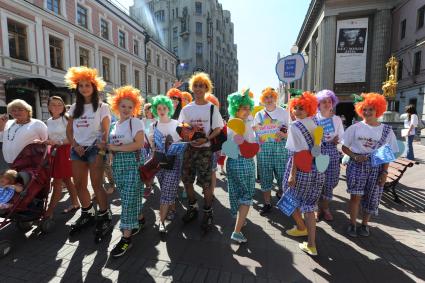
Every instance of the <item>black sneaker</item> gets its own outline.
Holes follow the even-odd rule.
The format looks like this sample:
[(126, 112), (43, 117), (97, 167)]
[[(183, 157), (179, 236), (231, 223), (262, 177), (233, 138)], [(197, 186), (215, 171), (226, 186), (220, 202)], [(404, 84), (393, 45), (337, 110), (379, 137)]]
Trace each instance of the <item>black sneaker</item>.
[(357, 237), (357, 229), (355, 225), (351, 224), (350, 223), (347, 229), (347, 234), (351, 237)]
[(369, 226), (365, 225), (361, 225), (359, 231), (358, 229), (358, 234), (363, 237), (368, 237), (370, 235), (370, 231)]
[(272, 205), (270, 204), (264, 204), (262, 208), (260, 210), (260, 215), (262, 215), (262, 216), (266, 214), (271, 212), (272, 208)]
[(140, 219), (138, 221), (139, 227), (134, 229), (132, 229), (132, 236), (133, 236), (139, 233), (144, 227), (146, 223), (146, 222), (145, 218)]
[(111, 256), (114, 258), (117, 258), (123, 256), (132, 246), (131, 239), (129, 238), (121, 238), (121, 239), (114, 248), (111, 252)]

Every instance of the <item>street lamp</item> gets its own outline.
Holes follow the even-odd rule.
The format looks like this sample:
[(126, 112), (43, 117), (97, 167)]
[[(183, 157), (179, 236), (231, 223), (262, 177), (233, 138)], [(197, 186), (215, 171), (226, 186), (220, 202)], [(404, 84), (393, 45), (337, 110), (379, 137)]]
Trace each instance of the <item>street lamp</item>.
[(298, 53), (299, 48), (298, 47), (295, 43), (291, 48), (290, 50), (291, 54), (295, 54)]

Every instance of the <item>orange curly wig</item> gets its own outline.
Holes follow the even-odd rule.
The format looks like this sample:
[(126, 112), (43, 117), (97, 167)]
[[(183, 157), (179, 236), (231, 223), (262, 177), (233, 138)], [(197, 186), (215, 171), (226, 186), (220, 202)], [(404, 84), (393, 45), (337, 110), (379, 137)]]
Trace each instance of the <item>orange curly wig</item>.
[(387, 102), (384, 96), (378, 93), (362, 93), (361, 96), (364, 100), (355, 104), (355, 110), (358, 115), (362, 118), (364, 118), (363, 113), (363, 108), (366, 106), (373, 107), (376, 111), (376, 118), (378, 118), (382, 116), (387, 109)]
[(220, 107), (220, 103), (217, 97), (210, 93), (207, 93), (205, 97), (205, 99), (214, 105), (218, 107)]
[(317, 113), (317, 109), (318, 101), (315, 95), (310, 92), (306, 91), (300, 96), (292, 98), (289, 102), (289, 109), (292, 114), (292, 112), (294, 107), (300, 104), (307, 113), (308, 117), (312, 117), (313, 116)]
[(213, 89), (213, 85), (209, 75), (203, 72), (201, 72), (193, 74), (189, 81), (189, 88), (193, 93), (193, 86), (196, 82), (205, 84), (207, 88), (206, 94), (207, 93), (212, 93)]
[[(254, 93), (250, 90), (252, 89), (249, 89), (249, 93), (248, 94), (251, 99), (254, 99)], [(247, 89), (248, 88), (243, 88), (241, 91), (241, 93), (245, 93), (245, 92)]]
[(93, 68), (89, 68), (84, 66), (79, 66), (81, 67), (73, 67), (69, 68), (65, 76), (65, 80), (66, 86), (67, 84), (70, 89), (75, 89), (78, 87), (78, 83), (81, 81), (88, 81), (95, 85), (95, 86), (98, 91), (102, 91), (106, 85), (106, 83), (102, 78), (97, 76), (97, 70)]
[[(183, 102), (184, 106), (183, 104), (183, 107), (187, 105), (189, 103), (190, 103), (194, 100), (193, 99), (192, 95), (188, 92), (182, 92)], [(186, 99), (188, 102), (188, 103), (185, 102)]]
[(132, 101), (134, 105), (132, 116), (137, 117), (141, 112), (142, 105), (144, 101), (142, 97), (140, 95), (140, 91), (137, 89), (131, 86), (127, 85), (114, 90), (113, 93), (108, 95), (108, 102), (111, 106), (111, 110), (116, 114), (119, 115), (119, 105), (122, 100), (125, 99)]
[(175, 88), (170, 88), (165, 95), (169, 97), (169, 98), (176, 97), (180, 99), (181, 102), (183, 98), (182, 92), (179, 89)]
[(260, 96), (260, 101), (263, 105), (264, 103), (264, 97), (272, 95), (276, 102), (278, 99), (278, 94), (275, 90), (274, 88), (268, 87), (262, 91), (262, 92)]

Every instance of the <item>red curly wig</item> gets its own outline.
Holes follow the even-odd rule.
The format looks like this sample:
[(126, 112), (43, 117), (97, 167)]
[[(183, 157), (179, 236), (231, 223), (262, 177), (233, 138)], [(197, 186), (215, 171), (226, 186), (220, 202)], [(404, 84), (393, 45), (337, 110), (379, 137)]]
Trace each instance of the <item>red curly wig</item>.
[(179, 89), (175, 88), (170, 88), (165, 95), (169, 97), (169, 98), (176, 97), (180, 99), (181, 102), (183, 98), (182, 92)]
[(220, 104), (218, 98), (212, 94), (210, 93), (208, 93), (205, 95), (205, 99), (211, 103), (218, 107), (220, 107)]
[(315, 95), (310, 92), (306, 91), (301, 96), (292, 98), (289, 102), (289, 109), (292, 114), (292, 112), (294, 107), (300, 104), (307, 113), (308, 117), (312, 117), (313, 116), (317, 113), (317, 109), (318, 101)]
[[(189, 103), (191, 103), (193, 101), (193, 97), (192, 96), (189, 92), (182, 92), (183, 101), (182, 105), (183, 103), (183, 107), (187, 105)], [(185, 102), (186, 99), (188, 102), (188, 103)]]
[(376, 118), (378, 118), (382, 116), (387, 109), (387, 102), (384, 96), (378, 93), (362, 93), (361, 96), (363, 100), (355, 104), (355, 110), (358, 115), (362, 118), (364, 118), (363, 113), (363, 108), (366, 106), (372, 107), (375, 109), (376, 113)]
[(260, 101), (263, 105), (264, 103), (264, 98), (267, 96), (273, 96), (274, 100), (277, 101), (278, 99), (278, 94), (275, 90), (275, 89), (271, 87), (266, 87), (262, 92), (260, 96)]
[(119, 88), (118, 89), (114, 89), (113, 94), (108, 95), (108, 102), (111, 106), (111, 110), (117, 115), (119, 115), (119, 105), (122, 100), (125, 99), (132, 101), (134, 105), (132, 116), (137, 117), (141, 112), (142, 105), (144, 101), (142, 97), (140, 95), (140, 91), (137, 89), (131, 86), (127, 85)]
[(97, 76), (97, 70), (93, 68), (89, 68), (84, 66), (80, 66), (78, 67), (72, 67), (68, 69), (66, 74), (64, 78), (65, 80), (66, 85), (71, 89), (75, 89), (78, 87), (78, 83), (81, 81), (87, 81), (91, 82), (95, 86), (98, 91), (102, 91), (106, 85), (106, 83), (102, 78)]

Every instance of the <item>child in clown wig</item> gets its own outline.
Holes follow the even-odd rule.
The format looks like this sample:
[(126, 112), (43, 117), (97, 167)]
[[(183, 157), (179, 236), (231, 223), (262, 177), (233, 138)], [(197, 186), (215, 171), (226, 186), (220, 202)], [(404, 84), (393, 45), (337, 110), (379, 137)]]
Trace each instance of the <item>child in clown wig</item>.
[[(255, 164), (253, 158), (245, 158), (239, 155), (237, 159), (228, 158), (226, 167), (228, 182), (228, 189), (230, 206), (232, 215), (236, 220), (235, 228), (231, 236), (231, 239), (240, 243), (247, 242), (246, 237), (242, 234), (241, 230), (245, 223), (249, 209), (252, 204), (253, 197), (255, 193)], [(235, 93), (228, 96), (228, 112), (230, 117), (242, 119), (245, 124), (244, 140), (251, 143), (255, 142), (256, 140), (254, 132), (252, 128), (252, 122), (247, 120), (254, 106), (254, 102), (247, 94)], [(232, 140), (236, 133), (229, 128), (227, 132), (227, 136), (228, 140)]]
[[(294, 160), (294, 155), (298, 152), (306, 150), (311, 150), (314, 144), (313, 137), (313, 133), (317, 125), (313, 117), (316, 114), (318, 102), (316, 97), (312, 94), (305, 91), (302, 95), (292, 98), (289, 103), (289, 109), (296, 119), (289, 127), (288, 138), (286, 146), (290, 154), (284, 179), (282, 186), (284, 194), (287, 194), (298, 201), (298, 206), (292, 215), (297, 225), (291, 229), (286, 231), (287, 234), (294, 237), (308, 236), (308, 242), (304, 242), (299, 245), (300, 249), (313, 256), (317, 255), (316, 242), (316, 222), (315, 213), (325, 180), (325, 174), (319, 172), (313, 164), (310, 172), (305, 172), (296, 167)], [(302, 217), (302, 212), (305, 217), (305, 222)]]
[[(356, 113), (364, 120), (347, 128), (342, 141), (343, 146), (342, 151), (350, 157), (347, 167), (347, 191), (351, 196), (349, 204), (350, 216), (350, 224), (347, 231), (348, 235), (354, 237), (358, 235), (366, 237), (370, 235), (368, 223), (372, 214), (377, 214), (379, 204), (388, 172), (388, 163), (379, 165), (374, 167), (371, 162), (371, 156), (373, 151), (384, 145), (388, 144), (393, 152), (399, 152), (396, 138), (390, 126), (378, 122), (378, 118), (381, 117), (387, 108), (387, 103), (383, 95), (375, 93), (367, 93), (355, 97), (355, 107)], [(363, 215), (361, 228), (357, 230), (356, 223), (360, 202), (362, 207)]]

